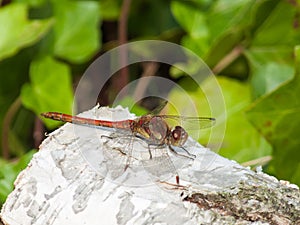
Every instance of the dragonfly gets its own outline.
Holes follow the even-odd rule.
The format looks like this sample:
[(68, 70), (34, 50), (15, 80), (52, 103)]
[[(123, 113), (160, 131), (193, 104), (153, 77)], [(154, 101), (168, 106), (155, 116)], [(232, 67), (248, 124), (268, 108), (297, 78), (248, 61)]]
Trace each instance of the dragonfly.
[[(199, 129), (209, 128), (215, 124), (216, 120), (215, 118), (207, 117), (190, 117), (174, 115), (158, 115), (148, 114), (132, 119), (116, 121), (101, 120), (81, 117), (57, 112), (45, 112), (40, 115), (49, 119), (81, 125), (97, 127), (102, 127), (120, 129), (124, 131), (129, 132), (134, 136), (144, 141), (148, 144), (149, 160), (153, 158), (151, 147), (163, 147), (167, 146), (171, 152), (180, 155), (194, 159), (196, 157), (183, 147), (189, 136), (186, 130), (181, 126), (177, 125), (173, 127), (167, 123), (168, 120), (182, 121), (192, 123), (196, 123), (199, 125)], [(180, 154), (173, 148), (178, 147), (182, 149), (188, 156)], [(179, 176), (176, 174), (176, 182), (179, 186)], [(125, 170), (129, 167), (129, 162), (124, 169)]]

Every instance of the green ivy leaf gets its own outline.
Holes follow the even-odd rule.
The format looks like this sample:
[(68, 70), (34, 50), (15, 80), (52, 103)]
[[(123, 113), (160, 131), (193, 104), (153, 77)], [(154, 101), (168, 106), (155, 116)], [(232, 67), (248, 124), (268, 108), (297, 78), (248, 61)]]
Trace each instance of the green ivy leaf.
[(58, 56), (66, 59), (72, 62), (77, 63), (81, 63), (87, 60), (99, 49), (100, 45), (100, 35), (98, 30), (100, 25), (100, 12), (99, 3), (92, 1), (53, 1), (54, 7), (54, 14), (56, 21), (54, 29), (55, 35), (54, 53)]
[(292, 58), (291, 59), (292, 54), (291, 47), (275, 47), (265, 49), (257, 48), (252, 48), (244, 52), (250, 63), (249, 64), (251, 68), (251, 82), (253, 90), (253, 97), (257, 98), (264, 95), (269, 93), (275, 89), (280, 85), (285, 82), (293, 78), (294, 74), (294, 68), (291, 64)]
[[(262, 1), (257, 4), (253, 14), (254, 17), (253, 26), (256, 29), (253, 29), (253, 36), (252, 45), (259, 46), (285, 45), (292, 45), (298, 42), (299, 38), (299, 32), (297, 28), (294, 24), (297, 20), (297, 7), (293, 4), (286, 1), (278, 1), (270, 0), (268, 1)], [(269, 14), (266, 18), (266, 11)]]
[[(252, 28), (249, 37), (252, 37), (251, 46), (244, 52), (248, 60), (251, 71), (251, 81), (253, 89), (253, 95), (255, 99), (269, 93), (285, 82), (293, 78), (294, 73), (294, 69), (292, 64), (293, 60), (293, 50), (294, 44), (298, 42), (296, 37), (299, 36), (299, 31), (293, 27), (294, 21), (296, 19), (297, 15), (296, 7), (290, 3), (282, 1), (263, 1), (254, 6)], [(268, 16), (266, 16), (266, 10), (269, 10)], [(284, 33), (284, 39), (282, 36)]]
[(171, 8), (174, 15), (179, 23), (190, 35), (191, 36), (195, 38), (204, 37), (208, 38), (208, 28), (206, 23), (205, 14), (198, 9), (183, 2), (177, 1), (173, 1), (171, 5)]
[(188, 33), (188, 36), (184, 37), (183, 45), (188, 48), (192, 50), (196, 53), (201, 56), (208, 50), (209, 46), (209, 36), (210, 38), (207, 22), (205, 13), (198, 8), (188, 4), (186, 2), (176, 1), (171, 2), (171, 9), (174, 16), (183, 29)]
[(267, 64), (258, 68), (258, 69), (253, 71), (252, 82), (253, 90), (253, 94), (255, 98), (259, 97), (263, 95), (271, 92), (277, 88), (283, 83), (293, 78), (294, 74), (294, 70), (291, 66), (285, 65), (281, 65), (277, 63), (271, 63), (271, 62)]
[(12, 3), (0, 9), (0, 60), (6, 58), (15, 54), (21, 49), (25, 47), (33, 44), (40, 40), (42, 36), (46, 34), (53, 25), (53, 19), (37, 20), (28, 20), (27, 15), (27, 8), (25, 4), (20, 4)]
[(253, 0), (234, 1), (220, 0), (218, 1), (214, 1), (214, 4), (212, 4), (207, 14), (207, 19), (209, 27), (211, 39), (211, 43), (220, 42), (224, 38), (224, 34), (226, 37), (228, 33), (235, 33), (235, 35), (242, 36), (238, 33), (240, 33), (245, 29), (249, 28), (250, 22), (252, 21), (248, 19), (251, 18), (251, 10), (253, 6)]
[(231, 1), (222, 0), (218, 1), (196, 1), (192, 5), (190, 1), (172, 1), (171, 8), (174, 16), (178, 22), (187, 32), (187, 36), (183, 39), (182, 44), (186, 47), (192, 50), (201, 57), (207, 57), (209, 60), (208, 64), (214, 64), (236, 44), (240, 41), (243, 35), (243, 29), (246, 29), (249, 25), (249, 18), (252, 2), (251, 0), (243, 1)]
[[(69, 113), (72, 111), (73, 98), (70, 71), (69, 67), (66, 64), (59, 62), (48, 56), (34, 61), (31, 64), (30, 69), (30, 73), (31, 83), (28, 83), (23, 86), (21, 92), (21, 96), (23, 104), (28, 108), (32, 110), (37, 114), (40, 114), (41, 112), (54, 111)], [(53, 127), (58, 124), (53, 122), (55, 121), (45, 120), (46, 124), (49, 128), (53, 128)]]
[(257, 129), (273, 146), (273, 159), (269, 171), (276, 174), (277, 177), (281, 179), (287, 179), (299, 185), (300, 183), (300, 154), (299, 150), (300, 142), (299, 136), (300, 128), (300, 103), (299, 99), (300, 93), (300, 69), (299, 65), (300, 59), (300, 48), (296, 48), (296, 63), (297, 71), (294, 79), (280, 86), (274, 91), (266, 95), (254, 102), (247, 112), (247, 116)]

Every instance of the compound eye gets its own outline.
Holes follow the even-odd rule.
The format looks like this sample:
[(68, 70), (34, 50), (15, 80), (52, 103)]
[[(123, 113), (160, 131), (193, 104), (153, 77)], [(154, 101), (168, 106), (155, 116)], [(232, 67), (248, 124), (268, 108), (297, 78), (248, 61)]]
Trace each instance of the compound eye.
[(175, 146), (183, 146), (186, 141), (188, 137), (188, 135), (186, 131), (181, 127), (180, 126), (176, 126), (172, 132), (171, 144)]

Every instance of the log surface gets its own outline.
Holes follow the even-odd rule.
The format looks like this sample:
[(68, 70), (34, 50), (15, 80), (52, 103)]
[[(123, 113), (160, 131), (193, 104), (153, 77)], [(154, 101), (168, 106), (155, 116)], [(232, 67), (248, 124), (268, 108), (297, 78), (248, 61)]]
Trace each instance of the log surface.
[[(300, 196), (298, 187), (287, 182), (281, 181), (262, 172), (254, 172), (203, 147), (189, 139), (185, 147), (190, 152), (196, 155), (196, 159), (192, 160), (175, 154), (165, 149), (152, 150), (153, 159), (149, 160), (148, 146), (140, 140), (133, 141), (127, 133), (117, 134), (115, 129), (99, 129), (67, 123), (49, 135), (44, 141), (26, 169), (20, 173), (15, 182), (15, 189), (8, 197), (1, 211), (1, 218), (4, 224), (15, 225), (60, 224), (123, 224), (178, 224), (182, 225), (189, 224), (300, 224)], [(100, 108), (95, 108), (80, 115), (84, 117), (110, 120), (134, 118), (132, 114), (120, 107), (112, 109), (104, 107)], [(124, 171), (124, 167), (129, 159), (131, 165)], [(176, 174), (180, 179), (180, 185), (176, 185)], [(133, 152), (128, 152), (131, 147)]]

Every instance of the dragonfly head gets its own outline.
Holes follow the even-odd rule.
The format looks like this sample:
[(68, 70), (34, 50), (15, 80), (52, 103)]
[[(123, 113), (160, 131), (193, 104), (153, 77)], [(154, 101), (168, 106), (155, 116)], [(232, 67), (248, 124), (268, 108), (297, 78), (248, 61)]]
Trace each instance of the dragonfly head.
[(175, 128), (171, 131), (170, 138), (169, 140), (171, 145), (175, 146), (179, 146), (180, 147), (184, 145), (188, 137), (188, 133), (180, 126), (175, 126)]

